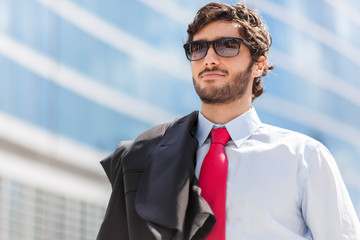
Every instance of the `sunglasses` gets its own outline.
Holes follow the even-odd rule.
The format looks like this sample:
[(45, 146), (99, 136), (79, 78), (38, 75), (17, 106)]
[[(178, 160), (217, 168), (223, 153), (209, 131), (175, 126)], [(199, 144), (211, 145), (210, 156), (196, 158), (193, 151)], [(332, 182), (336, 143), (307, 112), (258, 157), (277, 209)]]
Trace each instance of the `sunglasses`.
[(256, 50), (247, 42), (243, 38), (229, 37), (223, 37), (212, 41), (208, 41), (202, 40), (189, 42), (184, 45), (185, 52), (188, 60), (192, 61), (196, 61), (201, 59), (205, 57), (211, 44), (216, 54), (222, 57), (234, 57), (238, 55), (240, 51), (241, 42), (253, 52)]

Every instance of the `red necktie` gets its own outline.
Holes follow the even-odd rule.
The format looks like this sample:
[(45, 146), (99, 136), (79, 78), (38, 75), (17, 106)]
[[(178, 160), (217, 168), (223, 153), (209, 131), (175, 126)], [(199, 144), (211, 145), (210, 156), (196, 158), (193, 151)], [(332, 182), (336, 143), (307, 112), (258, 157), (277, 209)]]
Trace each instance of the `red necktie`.
[(212, 129), (210, 136), (211, 138), (211, 145), (209, 151), (205, 157), (201, 168), (199, 180), (199, 184), (201, 188), (201, 196), (207, 201), (216, 217), (216, 224), (206, 239), (207, 240), (225, 240), (226, 212), (226, 190), (227, 182), (228, 162), (224, 148), (225, 145), (230, 138), (228, 131), (224, 128)]

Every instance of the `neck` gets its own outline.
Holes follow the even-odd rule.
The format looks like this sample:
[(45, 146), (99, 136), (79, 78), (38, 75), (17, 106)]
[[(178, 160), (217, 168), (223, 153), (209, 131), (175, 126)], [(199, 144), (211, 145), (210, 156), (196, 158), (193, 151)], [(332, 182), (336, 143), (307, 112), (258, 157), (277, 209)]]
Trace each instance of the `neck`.
[(205, 118), (206, 118), (210, 121), (216, 124), (225, 124), (230, 121), (251, 109), (251, 98), (247, 99), (239, 99), (229, 103), (213, 104), (207, 104), (202, 102), (201, 107), (201, 112)]

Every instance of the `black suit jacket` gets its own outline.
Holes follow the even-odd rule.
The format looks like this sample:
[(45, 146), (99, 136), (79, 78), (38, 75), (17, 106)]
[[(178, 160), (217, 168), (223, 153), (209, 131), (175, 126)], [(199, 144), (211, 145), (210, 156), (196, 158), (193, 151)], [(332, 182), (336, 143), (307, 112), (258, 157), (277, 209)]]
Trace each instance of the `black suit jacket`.
[(207, 202), (200, 195), (200, 189), (194, 173), (198, 143), (194, 135), (196, 127), (198, 112), (194, 112), (173, 122), (155, 127), (143, 133), (134, 142), (122, 142), (114, 153), (101, 162), (106, 173), (112, 185), (112, 192), (106, 213), (98, 235), (97, 240), (140, 240), (205, 239), (215, 223), (215, 218)]

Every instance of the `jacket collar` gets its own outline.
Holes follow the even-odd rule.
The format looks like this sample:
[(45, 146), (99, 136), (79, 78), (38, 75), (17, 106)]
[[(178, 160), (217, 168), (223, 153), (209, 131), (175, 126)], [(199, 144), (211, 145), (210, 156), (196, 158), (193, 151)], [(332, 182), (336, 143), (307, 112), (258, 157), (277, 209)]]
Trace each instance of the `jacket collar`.
[[(138, 188), (135, 206), (139, 216), (148, 221), (170, 229), (176, 229), (183, 235), (184, 239), (189, 239), (206, 223), (209, 232), (216, 221), (208, 204), (200, 195), (200, 189), (194, 173), (198, 143), (194, 135), (196, 128), (198, 116), (198, 112), (194, 112), (174, 122), (167, 130), (157, 145), (149, 156), (149, 160)], [(184, 237), (188, 234), (188, 238)]]

